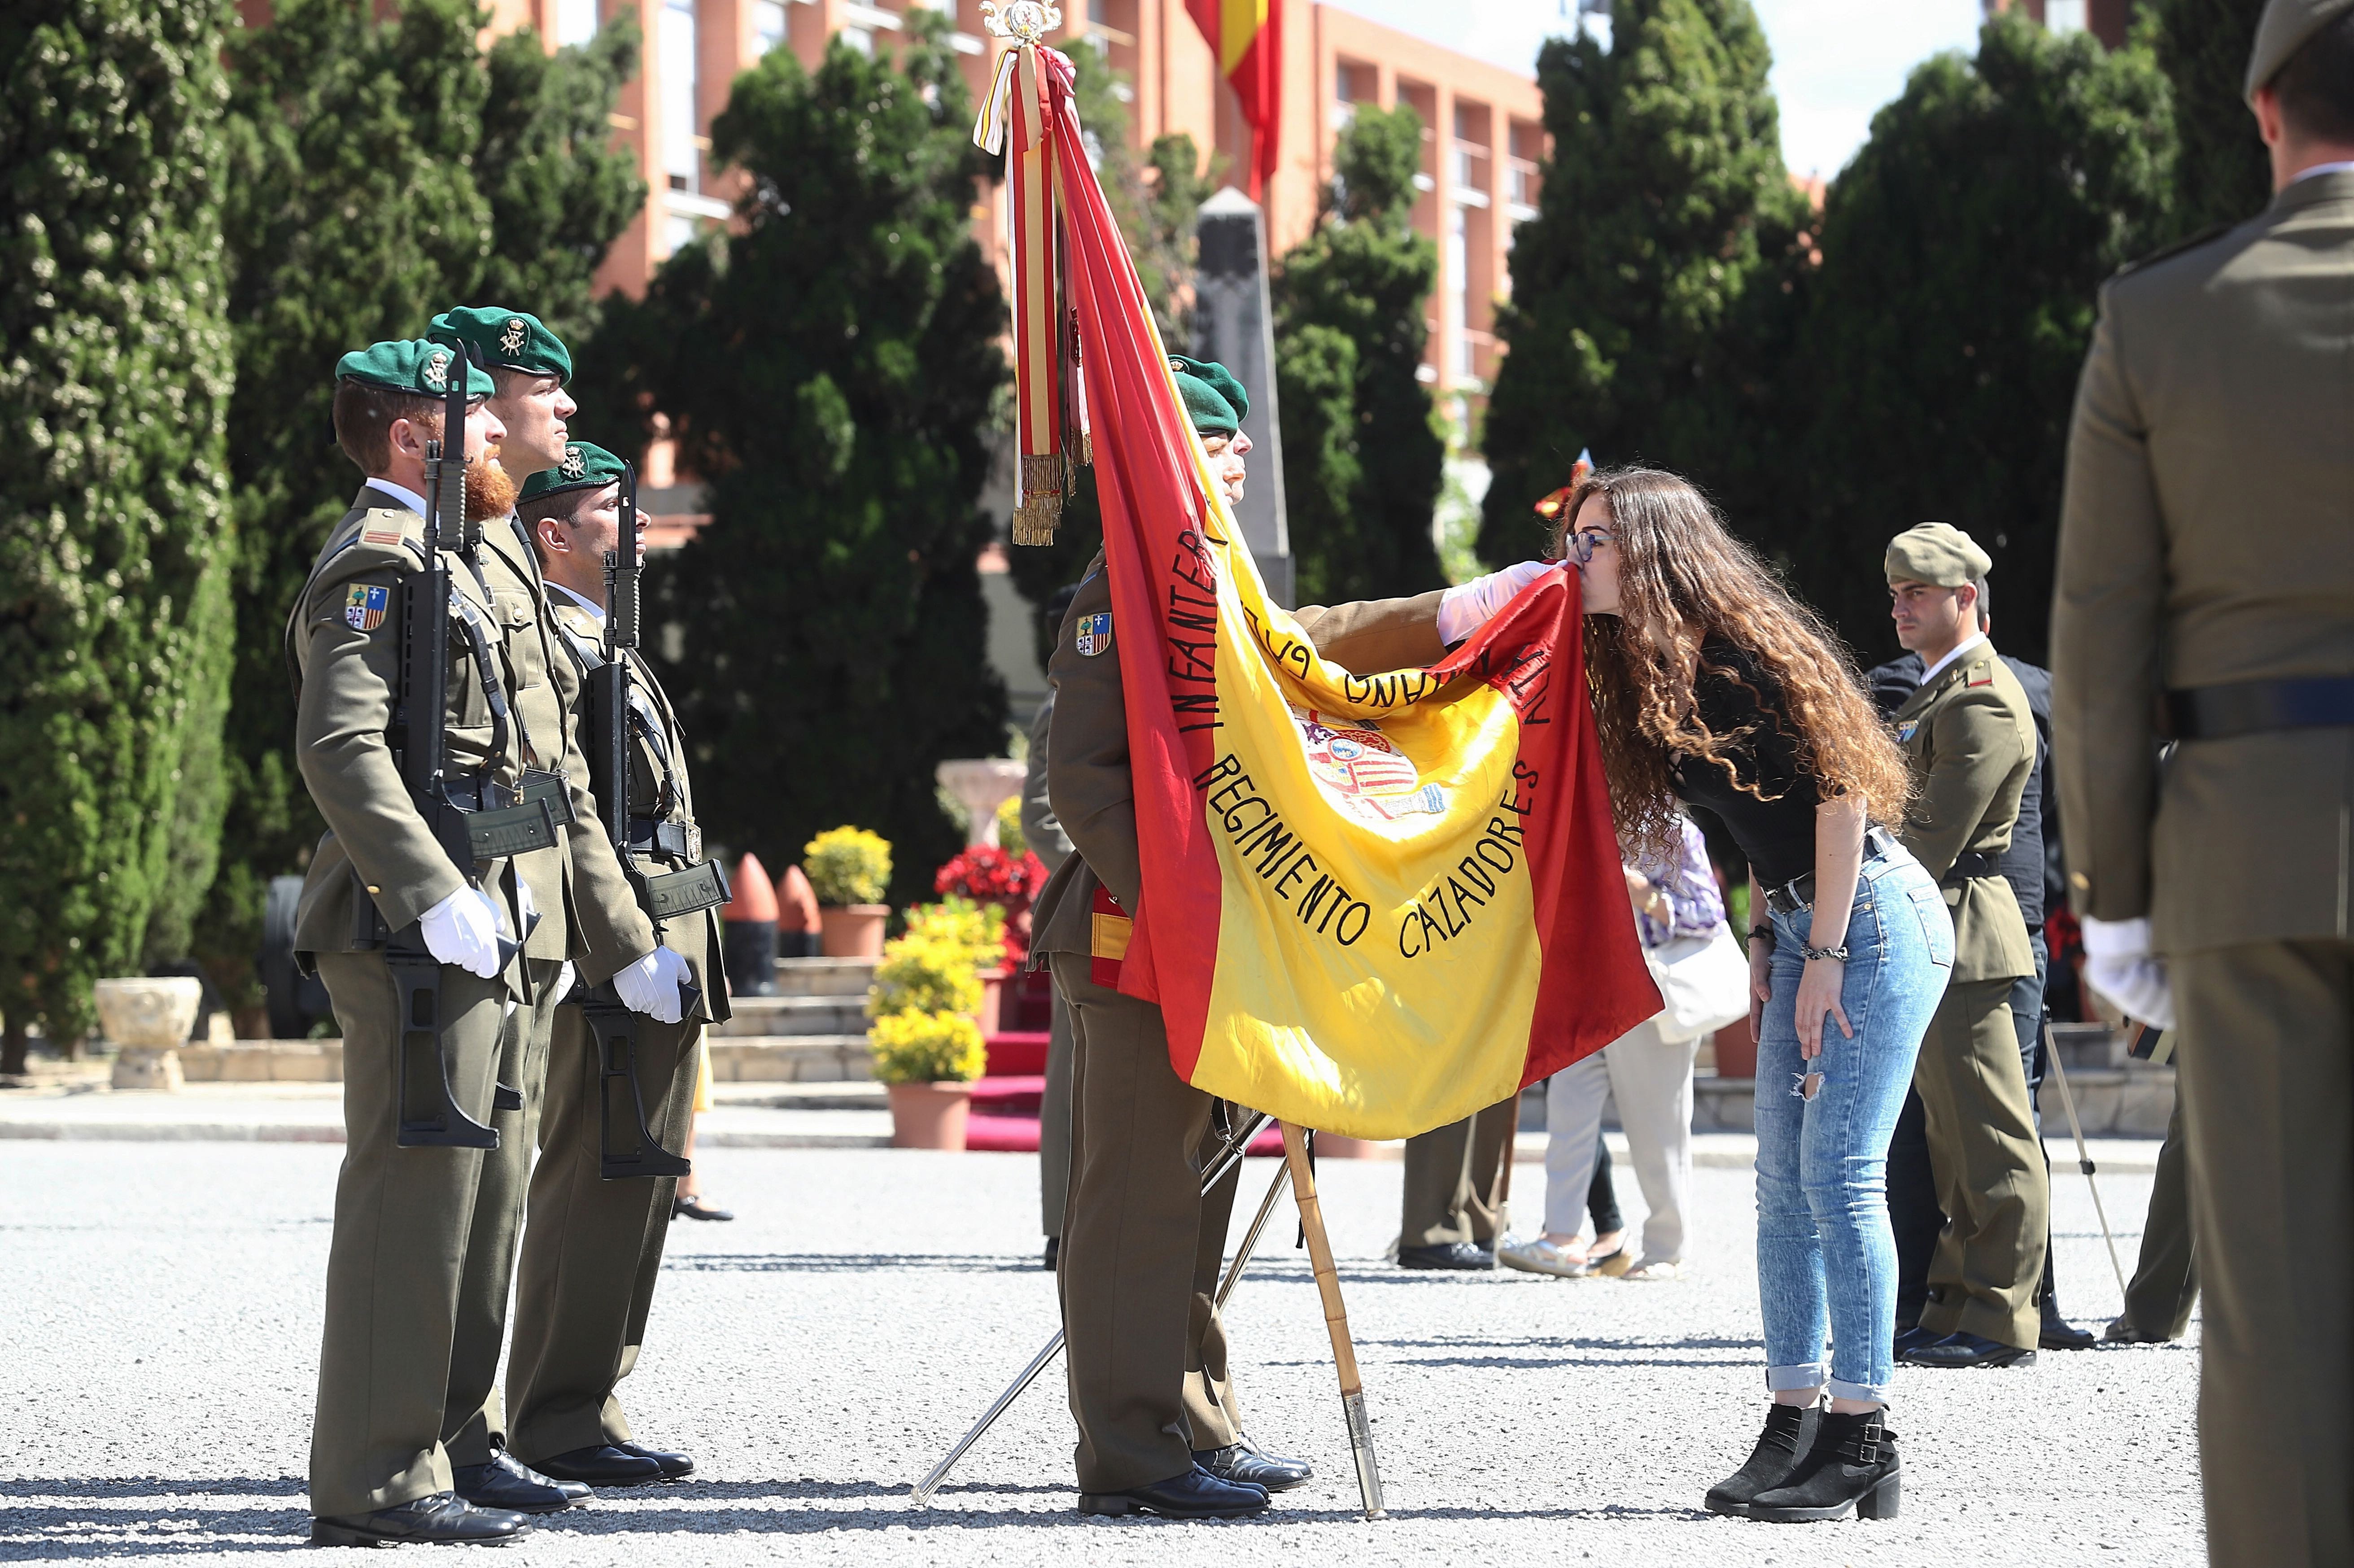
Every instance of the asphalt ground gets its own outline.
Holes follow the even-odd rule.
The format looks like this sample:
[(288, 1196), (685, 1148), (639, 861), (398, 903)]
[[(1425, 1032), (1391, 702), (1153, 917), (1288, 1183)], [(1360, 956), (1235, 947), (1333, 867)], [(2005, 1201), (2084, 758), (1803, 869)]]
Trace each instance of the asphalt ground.
[[(2191, 1345), (2046, 1354), (2030, 1370), (1899, 1372), (1893, 1414), (1907, 1468), (1899, 1520), (1782, 1527), (1708, 1516), (1702, 1494), (1743, 1457), (1763, 1413), (1750, 1177), (1722, 1166), (1697, 1171), (1691, 1273), (1672, 1283), (1406, 1274), (1380, 1260), (1396, 1228), (1399, 1168), (1389, 1161), (1323, 1161), (1320, 1173), (1367, 1389), (1391, 1518), (1360, 1520), (1328, 1345), (1307, 1264), (1283, 1218), (1228, 1309), (1239, 1391), (1256, 1439), (1315, 1462), (1319, 1477), (1260, 1520), (1228, 1524), (1083, 1520), (1073, 1510), (1070, 1422), (1052, 1372), (974, 1448), (928, 1510), (906, 1494), (1055, 1328), (1051, 1277), (1036, 1266), (1035, 1160), (1027, 1156), (716, 1148), (702, 1155), (707, 1189), (741, 1215), (734, 1224), (677, 1224), (644, 1361), (623, 1390), (642, 1440), (693, 1451), (701, 1469), (690, 1483), (600, 1497), (505, 1550), (499, 1562), (627, 1565), (716, 1563), (1506, 1563), (2190, 1565), (2204, 1560), (2192, 1424), (2197, 1355)], [(305, 1465), (336, 1148), (307, 1144), (14, 1141), (0, 1202), (0, 1559), (168, 1558), (230, 1563), (306, 1545)], [(2063, 1165), (2054, 1174), (2062, 1298), (2074, 1319), (2097, 1329), (2119, 1301), (2084, 1180)], [(2105, 1171), (2102, 1186), (2130, 1270), (2150, 1178)], [(1237, 1234), (1276, 1165), (1248, 1161)], [(1522, 1214), (1537, 1213), (1536, 1171), (1521, 1170)], [(1637, 1224), (1640, 1196), (1622, 1171), (1621, 1202)]]

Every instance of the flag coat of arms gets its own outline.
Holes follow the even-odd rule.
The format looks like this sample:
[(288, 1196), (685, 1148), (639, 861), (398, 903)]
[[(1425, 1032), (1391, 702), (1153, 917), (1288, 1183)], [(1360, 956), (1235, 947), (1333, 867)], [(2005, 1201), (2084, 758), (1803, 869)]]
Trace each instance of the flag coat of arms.
[(1117, 987), (1162, 1008), (1172, 1066), (1192, 1086), (1295, 1123), (1363, 1139), (1403, 1138), (1462, 1118), (1605, 1045), (1660, 1009), (1627, 896), (1586, 691), (1575, 574), (1549, 571), (1440, 662), (1420, 669), (1351, 671), (1322, 658), (1294, 616), (1271, 602), (1185, 415), (1138, 280), (1083, 151), (1064, 59), (1041, 48), (1068, 268), (1112, 603), (1097, 652), (1117, 657), (1125, 707), (1142, 888), (1137, 910), (1097, 909), (1124, 927)]

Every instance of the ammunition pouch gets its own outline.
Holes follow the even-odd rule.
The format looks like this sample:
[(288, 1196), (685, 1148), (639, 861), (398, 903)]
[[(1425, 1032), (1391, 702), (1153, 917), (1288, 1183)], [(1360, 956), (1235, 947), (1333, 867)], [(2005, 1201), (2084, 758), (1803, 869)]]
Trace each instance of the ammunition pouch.
[(646, 913), (656, 921), (668, 921), (727, 904), (731, 894), (726, 878), (716, 862), (705, 861), (677, 872), (643, 876), (641, 883)]

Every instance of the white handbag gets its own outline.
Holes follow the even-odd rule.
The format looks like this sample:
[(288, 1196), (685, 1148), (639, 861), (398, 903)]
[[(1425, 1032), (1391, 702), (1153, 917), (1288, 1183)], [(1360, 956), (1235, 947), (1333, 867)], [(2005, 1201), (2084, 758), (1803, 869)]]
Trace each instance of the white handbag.
[(1665, 1005), (1653, 1021), (1662, 1038), (1672, 1044), (1698, 1038), (1747, 1017), (1750, 1001), (1748, 959), (1726, 924), (1720, 922), (1708, 936), (1679, 936), (1656, 948), (1647, 948), (1644, 954)]

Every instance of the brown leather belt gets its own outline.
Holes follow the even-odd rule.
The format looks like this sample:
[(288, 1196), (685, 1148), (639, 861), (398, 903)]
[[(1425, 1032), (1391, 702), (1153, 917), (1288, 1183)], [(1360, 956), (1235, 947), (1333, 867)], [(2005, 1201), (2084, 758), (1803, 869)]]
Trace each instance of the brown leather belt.
[(2354, 726), (2354, 675), (2256, 681), (2168, 691), (2168, 706), (2175, 735), (2184, 740), (2211, 740), (2269, 731)]

